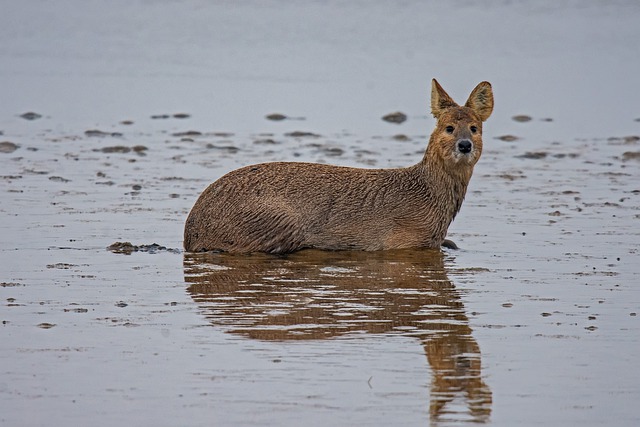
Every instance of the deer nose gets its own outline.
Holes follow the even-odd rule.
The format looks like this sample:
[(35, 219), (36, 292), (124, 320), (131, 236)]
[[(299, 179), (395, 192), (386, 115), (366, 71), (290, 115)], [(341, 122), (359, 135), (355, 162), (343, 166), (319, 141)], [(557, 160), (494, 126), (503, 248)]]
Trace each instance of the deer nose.
[(472, 145), (471, 141), (467, 139), (462, 139), (464, 140), (459, 140), (457, 145), (458, 147), (458, 151), (464, 154), (470, 153), (472, 149)]

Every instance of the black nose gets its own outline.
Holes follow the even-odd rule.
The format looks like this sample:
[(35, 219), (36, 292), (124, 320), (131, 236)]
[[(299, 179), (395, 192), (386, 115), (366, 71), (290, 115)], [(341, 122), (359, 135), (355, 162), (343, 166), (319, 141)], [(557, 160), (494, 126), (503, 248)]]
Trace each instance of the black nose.
[(472, 148), (472, 144), (470, 140), (465, 139), (463, 140), (458, 141), (458, 151), (464, 154), (471, 152)]

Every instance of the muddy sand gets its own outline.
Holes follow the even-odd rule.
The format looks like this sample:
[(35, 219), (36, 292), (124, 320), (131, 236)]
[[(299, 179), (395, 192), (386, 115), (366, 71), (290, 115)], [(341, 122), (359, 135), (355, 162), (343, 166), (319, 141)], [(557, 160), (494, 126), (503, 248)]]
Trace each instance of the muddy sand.
[[(16, 4), (0, 18), (0, 98), (0, 228), (0, 425), (277, 425), (459, 425), (472, 422), (500, 426), (559, 425), (638, 425), (640, 296), (640, 113), (636, 101), (640, 72), (636, 43), (640, 10), (632, 1), (582, 6), (555, 3), (490, 2), (482, 8), (462, 3), (407, 2), (402, 9), (371, 1), (367, 7), (335, 2), (263, 3), (200, 5), (191, 2), (117, 3), (113, 6), (68, 1), (57, 4)], [(493, 83), (497, 107), (485, 126), (483, 155), (477, 166), (465, 202), (449, 233), (461, 250), (365, 253), (306, 251), (286, 256), (183, 253), (183, 221), (200, 192), (212, 181), (234, 168), (263, 161), (300, 160), (364, 167), (393, 167), (413, 164), (421, 158), (434, 122), (427, 114), (429, 78), (436, 76), (458, 101), (485, 78)], [(487, 34), (474, 24), (438, 44), (442, 16), (483, 19), (493, 29)], [(27, 22), (33, 32), (17, 32), (17, 22)]]

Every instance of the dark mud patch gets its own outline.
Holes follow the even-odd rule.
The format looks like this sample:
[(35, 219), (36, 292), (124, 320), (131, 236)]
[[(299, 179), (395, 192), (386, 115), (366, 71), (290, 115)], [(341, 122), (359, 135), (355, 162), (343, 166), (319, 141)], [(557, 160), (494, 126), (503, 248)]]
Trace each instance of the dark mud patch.
[(181, 253), (181, 250), (176, 248), (168, 248), (164, 246), (154, 243), (149, 245), (144, 244), (142, 245), (134, 245), (129, 242), (115, 242), (106, 248), (113, 253), (129, 255), (135, 252), (144, 252), (152, 254), (163, 252), (175, 253), (177, 254)]
[(390, 113), (383, 116), (382, 119), (383, 120), (390, 123), (400, 124), (406, 121), (407, 119), (407, 115), (401, 112), (392, 112), (394, 113)]
[(18, 145), (12, 142), (8, 141), (2, 141), (4, 142), (0, 142), (0, 153), (7, 153), (5, 154), (11, 153), (17, 150), (19, 147)]

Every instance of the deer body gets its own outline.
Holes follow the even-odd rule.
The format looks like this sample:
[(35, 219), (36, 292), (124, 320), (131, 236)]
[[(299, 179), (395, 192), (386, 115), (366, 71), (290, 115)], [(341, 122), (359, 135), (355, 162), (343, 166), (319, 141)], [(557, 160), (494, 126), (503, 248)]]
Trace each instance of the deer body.
[(484, 81), (475, 88), (464, 107), (459, 107), (433, 79), (432, 88), (432, 111), (438, 121), (422, 161), (412, 167), (392, 169), (366, 169), (297, 162), (275, 162), (249, 166), (230, 172), (209, 186), (201, 195), (190, 212), (185, 225), (184, 246), (186, 251), (209, 251), (287, 253), (306, 248), (333, 250), (380, 250), (418, 247), (437, 248), (443, 244), (447, 230), (460, 208), (475, 164), (480, 156), (482, 145), (481, 135), (482, 123), (492, 113), (493, 97), (490, 84)]

